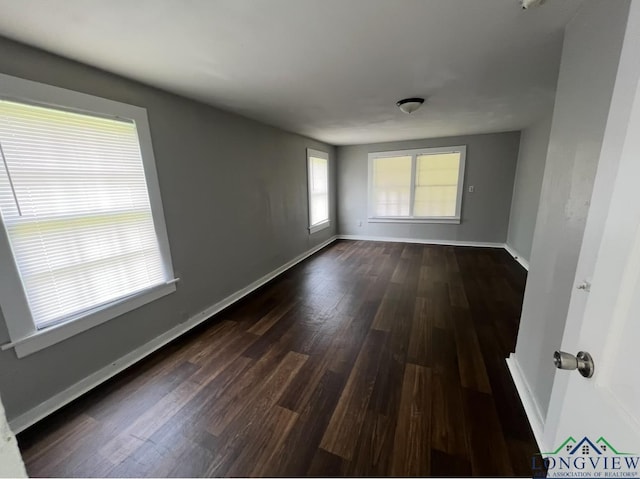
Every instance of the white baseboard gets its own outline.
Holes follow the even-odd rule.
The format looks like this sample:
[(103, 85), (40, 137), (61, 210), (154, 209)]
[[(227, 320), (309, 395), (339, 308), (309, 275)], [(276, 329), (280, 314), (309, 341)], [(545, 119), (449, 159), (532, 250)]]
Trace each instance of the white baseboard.
[(524, 259), (520, 253), (519, 253), (512, 247), (506, 243), (504, 245), (504, 249), (520, 264), (525, 268), (525, 270), (529, 271), (529, 262), (525, 259)]
[(549, 450), (544, 443), (544, 423), (543, 416), (537, 401), (533, 395), (527, 381), (522, 372), (517, 358), (513, 352), (510, 357), (505, 359), (512, 378), (514, 382), (538, 446), (541, 452)]
[(411, 238), (391, 237), (371, 236), (363, 235), (338, 235), (338, 239), (387, 242), (394, 242), (438, 245), (459, 246), (485, 247), (494, 248), (504, 248), (504, 243), (482, 242), (448, 240), (427, 239)]
[(219, 312), (265, 284), (336, 240), (338, 236), (333, 236), (332, 238), (298, 256), (247, 286), (176, 326), (80, 381), (26, 412), (8, 422), (12, 431), (17, 434), (90, 390), (124, 370)]

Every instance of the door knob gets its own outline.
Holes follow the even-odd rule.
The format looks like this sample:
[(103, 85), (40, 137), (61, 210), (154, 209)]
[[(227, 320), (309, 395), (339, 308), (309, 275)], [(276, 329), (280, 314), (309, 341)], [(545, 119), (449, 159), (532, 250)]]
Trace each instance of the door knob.
[(558, 351), (554, 351), (554, 363), (557, 369), (572, 370), (578, 369), (579, 372), (583, 377), (588, 378), (592, 377), (594, 373), (594, 363), (590, 354), (586, 352), (581, 351), (575, 356), (569, 353)]

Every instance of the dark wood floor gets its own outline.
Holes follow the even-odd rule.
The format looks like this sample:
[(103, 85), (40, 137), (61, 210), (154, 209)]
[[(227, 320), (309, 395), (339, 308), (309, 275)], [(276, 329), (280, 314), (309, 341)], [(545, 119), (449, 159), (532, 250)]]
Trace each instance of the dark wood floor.
[(538, 451), (503, 359), (514, 349), (526, 273), (504, 250), (391, 243), (338, 241), (203, 325), (23, 433), (18, 438), (30, 476), (260, 476), (343, 475), (437, 475), (531, 476), (531, 456)]

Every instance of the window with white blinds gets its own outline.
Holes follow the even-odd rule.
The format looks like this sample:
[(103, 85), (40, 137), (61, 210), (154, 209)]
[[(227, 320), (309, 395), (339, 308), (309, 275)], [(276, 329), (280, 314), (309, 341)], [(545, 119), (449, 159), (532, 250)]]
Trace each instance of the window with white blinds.
[(397, 156), (393, 157), (383, 157), (375, 159), (372, 166), (373, 208), (374, 216), (385, 217), (408, 216), (410, 212), (412, 159), (412, 156)]
[(99, 117), (9, 101), (0, 101), (0, 207), (4, 224), (36, 327), (40, 329), (56, 322), (66, 320), (95, 308), (166, 282), (167, 278), (155, 232), (136, 127), (133, 122)]
[(317, 150), (307, 149), (308, 168), (309, 222), (309, 228), (312, 233), (329, 226), (329, 184), (328, 161), (328, 154)]
[(459, 223), (460, 220), (466, 147), (461, 146), (452, 148), (439, 148), (377, 153), (370, 153), (369, 158), (369, 221), (418, 221), (427, 222), (431, 221)]
[[(23, 349), (26, 354), (131, 310), (175, 290), (172, 269), (145, 109), (2, 75), (0, 91), (0, 212), (2, 220), (0, 231), (0, 301), (14, 348), (39, 337), (38, 344)], [(44, 99), (50, 96), (65, 107), (50, 107)]]

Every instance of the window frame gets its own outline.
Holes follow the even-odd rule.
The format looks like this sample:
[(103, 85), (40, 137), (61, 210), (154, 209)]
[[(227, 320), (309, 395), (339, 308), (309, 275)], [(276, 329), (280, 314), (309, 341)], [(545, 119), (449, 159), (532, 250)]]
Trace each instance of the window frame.
[[(368, 223), (420, 223), (461, 224), (462, 203), (464, 188), (466, 157), (466, 145), (458, 146), (426, 148), (377, 152), (368, 153)], [(458, 177), (458, 186), (456, 200), (456, 212), (454, 216), (414, 216), (415, 186), (416, 177), (417, 157), (423, 155), (445, 154), (446, 153), (460, 153), (460, 159)], [(410, 204), (408, 216), (376, 216), (374, 205), (373, 166), (375, 160), (380, 158), (401, 157), (411, 156)]]
[(2, 351), (13, 347), (19, 359), (140, 307), (175, 291), (176, 287), (169, 243), (156, 168), (147, 113), (144, 108), (66, 89), (6, 75), (0, 73), (0, 98), (13, 101), (109, 118), (122, 119), (135, 122), (153, 221), (167, 282), (95, 308), (63, 322), (38, 330), (32, 318), (22, 283), (12, 251), (4, 223), (0, 214), (0, 270), (8, 272), (0, 276), (0, 304), (11, 342), (2, 346)]
[[(308, 211), (308, 226), (309, 234), (313, 234), (330, 227), (331, 225), (330, 196), (330, 161), (328, 152), (323, 151), (310, 148), (306, 148), (307, 166), (307, 189)], [(311, 158), (318, 158), (326, 160), (327, 164), (327, 220), (315, 224), (311, 224), (312, 212), (311, 210), (312, 206), (311, 190), (312, 192), (311, 177)]]

